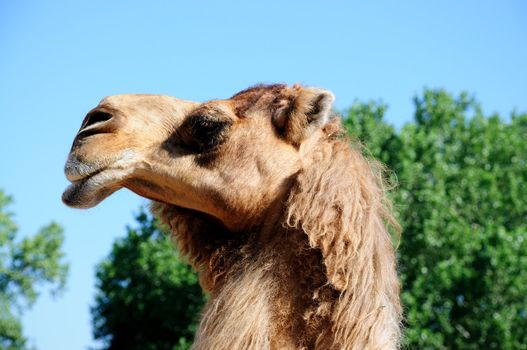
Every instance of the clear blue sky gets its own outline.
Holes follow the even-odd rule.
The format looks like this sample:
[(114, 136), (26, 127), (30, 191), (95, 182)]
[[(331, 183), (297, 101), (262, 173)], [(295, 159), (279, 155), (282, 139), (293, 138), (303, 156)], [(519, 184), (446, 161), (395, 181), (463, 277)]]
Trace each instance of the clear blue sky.
[(124, 236), (126, 224), (133, 224), (133, 214), (144, 201), (126, 191), (121, 191), (93, 210), (83, 211), (66, 208), (59, 199), (67, 183), (61, 170), (72, 140), (85, 113), (107, 95), (130, 92), (160, 93), (196, 100), (226, 97), (256, 82), (296, 82), (328, 88), (337, 96), (336, 108), (344, 109), (355, 100), (381, 99), (389, 104), (388, 120), (398, 127), (412, 118), (411, 97), (426, 87), (443, 87), (455, 93), (466, 89), (480, 100), (486, 113), (498, 112), (505, 117), (515, 108), (519, 111), (527, 111), (527, 3), (522, 1), (371, 1), (359, 3), (348, 1), (223, 1), (20, 1), (0, 0), (0, 187), (16, 198), (12, 208), (23, 234), (31, 234), (52, 219), (64, 225), (66, 236), (65, 248), (71, 271), (65, 295), (55, 300), (44, 292), (34, 308), (23, 317), (25, 333), (40, 350), (85, 349), (92, 344), (89, 306), (94, 303), (94, 265), (107, 255), (115, 238)]

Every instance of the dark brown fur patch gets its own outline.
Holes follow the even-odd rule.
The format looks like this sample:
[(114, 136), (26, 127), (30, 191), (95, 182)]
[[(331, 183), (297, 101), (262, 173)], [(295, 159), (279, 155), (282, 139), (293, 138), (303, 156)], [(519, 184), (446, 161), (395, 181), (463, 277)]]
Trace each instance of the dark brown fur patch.
[[(269, 85), (263, 84), (259, 84), (239, 92), (231, 97), (234, 107), (235, 112), (238, 117), (246, 117), (247, 111), (256, 106), (262, 106), (266, 110), (270, 110), (272, 107), (272, 103), (260, 103), (263, 102), (272, 102), (284, 91), (288, 88), (286, 84), (273, 84)], [(266, 101), (261, 101), (263, 96), (267, 96)]]

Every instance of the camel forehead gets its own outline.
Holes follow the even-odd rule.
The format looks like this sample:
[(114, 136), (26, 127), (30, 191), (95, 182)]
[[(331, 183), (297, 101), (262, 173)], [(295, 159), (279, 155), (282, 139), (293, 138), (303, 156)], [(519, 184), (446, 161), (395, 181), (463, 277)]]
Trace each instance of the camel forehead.
[(105, 107), (122, 111), (133, 110), (138, 108), (149, 110), (161, 110), (165, 109), (174, 110), (178, 110), (182, 108), (187, 112), (200, 110), (211, 113), (218, 112), (222, 114), (228, 114), (240, 117), (245, 117), (252, 112), (266, 110), (273, 106), (273, 102), (281, 98), (287, 99), (291, 99), (295, 92), (300, 87), (296, 85), (290, 88), (286, 85), (280, 84), (274, 84), (272, 85), (257, 85), (239, 92), (228, 99), (216, 99), (204, 102), (197, 102), (186, 100), (171, 96), (152, 94), (121, 94), (104, 97), (100, 102), (98, 107)]
[(99, 106), (111, 107), (117, 109), (124, 109), (141, 106), (141, 107), (158, 109), (167, 106), (171, 106), (176, 107), (180, 105), (188, 106), (191, 105), (196, 105), (199, 103), (181, 99), (172, 96), (151, 94), (119, 94), (117, 95), (107, 96), (100, 101)]

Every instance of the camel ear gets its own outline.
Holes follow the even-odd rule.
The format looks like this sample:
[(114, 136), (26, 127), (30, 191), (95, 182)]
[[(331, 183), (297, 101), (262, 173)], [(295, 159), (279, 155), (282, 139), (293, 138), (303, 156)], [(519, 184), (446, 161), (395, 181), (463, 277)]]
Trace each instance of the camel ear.
[(295, 145), (299, 145), (315, 130), (326, 124), (330, 120), (332, 104), (335, 99), (334, 95), (329, 91), (324, 89), (311, 87), (305, 88), (294, 85), (295, 94), (289, 99), (285, 100), (281, 100), (273, 115), (273, 123), (280, 133), (289, 141)]

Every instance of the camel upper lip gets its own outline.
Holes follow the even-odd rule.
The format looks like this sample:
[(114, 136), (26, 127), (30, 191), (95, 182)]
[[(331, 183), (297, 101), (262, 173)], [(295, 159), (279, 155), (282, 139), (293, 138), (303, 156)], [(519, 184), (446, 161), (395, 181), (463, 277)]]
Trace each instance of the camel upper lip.
[(105, 169), (106, 168), (102, 168), (92, 172), (84, 174), (77, 173), (69, 174), (67, 172), (66, 176), (68, 180), (69, 181), (73, 184), (76, 184), (87, 180), (91, 178), (104, 171)]
[(101, 172), (105, 170), (105, 167), (97, 167), (90, 164), (87, 164), (80, 161), (75, 157), (70, 155), (64, 167), (64, 173), (67, 179), (72, 183), (78, 182), (94, 176)]

